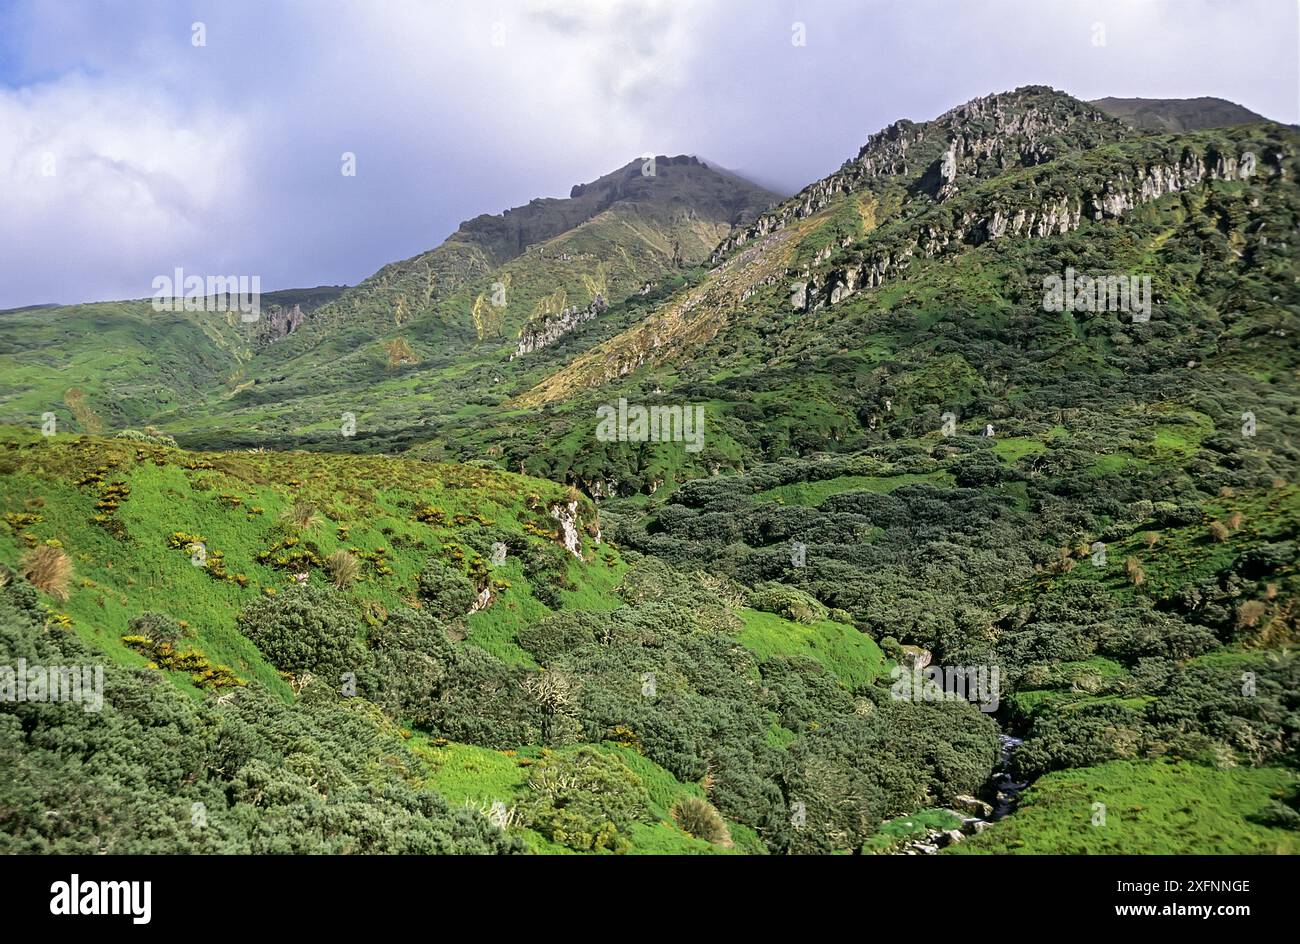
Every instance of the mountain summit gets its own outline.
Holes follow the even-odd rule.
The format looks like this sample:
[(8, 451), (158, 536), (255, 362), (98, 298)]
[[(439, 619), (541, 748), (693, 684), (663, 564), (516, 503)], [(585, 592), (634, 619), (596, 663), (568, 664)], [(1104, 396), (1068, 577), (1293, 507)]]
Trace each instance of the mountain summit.
[[(17, 340), (0, 352), (0, 365), (25, 381), (0, 399), (0, 416), (20, 422), (64, 401), (67, 389), (76, 391), (74, 424), (91, 428), (140, 425), (153, 420), (198, 427), (203, 444), (292, 439), (302, 419), (334, 429), (335, 399), (355, 404), (357, 389), (386, 404), (400, 401), (416, 377), (429, 392), (452, 383), (456, 400), (515, 372), (495, 365), (514, 356), (528, 360), (631, 296), (647, 300), (655, 287), (702, 264), (721, 240), (779, 199), (777, 195), (691, 155), (636, 158), (593, 181), (573, 186), (568, 197), (534, 199), (525, 205), (468, 220), (438, 247), (384, 267), (358, 285), (338, 291), (268, 293), (262, 318), (250, 326), (230, 313), (154, 312), (147, 301), (96, 304), (5, 313), (6, 329)], [(70, 367), (54, 374), (42, 367), (55, 347)], [(386, 429), (391, 434), (413, 422), (406, 408)], [(107, 342), (121, 355), (107, 362), (94, 355)], [(195, 421), (196, 405), (206, 400), (211, 417)], [(73, 323), (94, 328), (65, 331)]]
[[(1270, 122), (1168, 135), (1144, 134), (1093, 105), (1040, 85), (973, 100), (928, 122), (898, 121), (870, 137), (855, 158), (721, 241), (701, 281), (666, 300), (645, 318), (576, 357), (513, 400), (520, 407), (583, 415), (581, 404), (654, 397), (698, 398), (715, 405), (714, 437), (696, 462), (701, 474), (795, 453), (836, 452), (921, 434), (941, 414), (1040, 417), (1042, 398), (1078, 406), (1103, 376), (1163, 370), (1168, 390), (1187, 386), (1187, 364), (1196, 366), (1196, 382), (1231, 403), (1245, 383), (1230, 362), (1257, 363), (1256, 336), (1289, 336), (1294, 318), (1278, 306), (1295, 300), (1293, 239), (1299, 142), (1295, 130)], [(553, 473), (559, 460), (597, 495), (635, 483), (649, 489), (669, 475), (689, 477), (678, 461), (638, 455), (632, 469), (617, 450), (596, 442), (561, 460), (564, 427), (550, 427), (544, 440), (515, 435), (505, 450)], [(1146, 277), (1151, 284), (1149, 328), (1137, 329), (1131, 314), (1071, 315), (1064, 325), (1044, 307), (1044, 278), (1065, 279), (1071, 273)], [(1037, 361), (1069, 374), (1077, 389), (1027, 394), (1050, 381)], [(762, 439), (747, 435), (747, 425), (761, 415)]]
[(498, 215), (483, 214), (463, 223), (447, 242), (464, 242), (478, 247), (490, 262), (499, 265), (517, 256), (531, 245), (550, 239), (591, 220), (619, 204), (635, 204), (641, 213), (670, 213), (676, 210), (687, 210), (700, 219), (732, 226), (749, 220), (773, 201), (775, 195), (726, 171), (715, 170), (694, 156), (658, 156), (637, 159), (591, 182), (573, 185), (568, 198), (538, 198)]

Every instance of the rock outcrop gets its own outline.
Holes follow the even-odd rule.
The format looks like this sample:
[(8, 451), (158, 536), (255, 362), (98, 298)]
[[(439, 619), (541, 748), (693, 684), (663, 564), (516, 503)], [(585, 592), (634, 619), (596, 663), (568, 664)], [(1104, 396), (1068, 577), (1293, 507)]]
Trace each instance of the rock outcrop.
[(756, 219), (751, 225), (735, 232), (720, 244), (710, 260), (715, 263), (751, 240), (778, 231), (790, 223), (819, 212), (840, 194), (854, 192), (891, 178), (900, 178), (909, 188), (927, 191), (944, 200), (957, 192), (960, 177), (987, 177), (1018, 166), (1029, 167), (1049, 161), (1064, 153), (1123, 139), (1127, 127), (1093, 106), (1046, 87), (1032, 86), (973, 100), (923, 124), (903, 119), (870, 136), (856, 158)]
[(838, 304), (861, 289), (879, 287), (906, 269), (914, 258), (934, 258), (949, 251), (1007, 237), (1038, 238), (1069, 233), (1088, 221), (1119, 219), (1136, 208), (1170, 194), (1184, 192), (1209, 182), (1246, 180), (1257, 176), (1267, 180), (1283, 175), (1282, 155), (1276, 151), (1221, 153), (1213, 144), (1188, 142), (1176, 153), (1169, 153), (1167, 144), (1154, 144), (1135, 157), (1138, 163), (1119, 170), (1096, 159), (1070, 182), (1083, 181), (1077, 193), (1061, 192), (1067, 184), (1048, 168), (1012, 187), (991, 192), (971, 191), (967, 196), (898, 224), (887, 248), (868, 249), (858, 258), (830, 266), (823, 271), (800, 273), (790, 287), (795, 310), (813, 310)]
[(565, 308), (557, 314), (544, 316), (526, 324), (521, 332), (516, 349), (510, 359), (535, 352), (553, 344), (582, 325), (595, 319), (608, 308), (603, 296), (597, 295), (586, 307), (572, 306)]
[(582, 556), (582, 547), (577, 525), (578, 521), (578, 502), (576, 500), (552, 506), (550, 510), (551, 517), (559, 523), (562, 542), (567, 550), (581, 560)]
[(289, 309), (278, 306), (264, 313), (262, 317), (263, 326), (261, 336), (264, 341), (275, 341), (287, 336), (302, 326), (308, 318), (299, 304), (295, 304)]

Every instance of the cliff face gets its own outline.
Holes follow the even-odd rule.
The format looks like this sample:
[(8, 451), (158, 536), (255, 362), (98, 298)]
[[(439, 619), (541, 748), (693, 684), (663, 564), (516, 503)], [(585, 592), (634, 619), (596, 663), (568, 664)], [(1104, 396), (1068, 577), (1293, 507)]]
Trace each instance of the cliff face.
[(997, 240), (1035, 240), (1066, 235), (1087, 224), (1116, 225), (1135, 210), (1161, 199), (1225, 183), (1273, 188), (1294, 176), (1295, 137), (1278, 125), (1198, 132), (1174, 137), (1141, 135), (1090, 105), (1051, 90), (1036, 87), (974, 100), (924, 125), (902, 120), (871, 136), (854, 160), (724, 239), (712, 255), (713, 267), (702, 283), (669, 299), (642, 321), (582, 355), (517, 398), (517, 404), (537, 404), (563, 399), (580, 391), (615, 383), (640, 369), (678, 361), (749, 317), (747, 310), (760, 292), (759, 308), (773, 302), (770, 286), (784, 286), (779, 298), (786, 311), (817, 312), (903, 276), (915, 260), (949, 257)]
[(877, 188), (889, 182), (901, 182), (915, 193), (926, 192), (942, 200), (955, 194), (960, 178), (985, 178), (1019, 167), (1036, 166), (1071, 151), (1083, 150), (1125, 137), (1125, 127), (1095, 107), (1044, 87), (1028, 87), (1011, 92), (978, 98), (923, 124), (903, 119), (870, 136), (856, 158), (722, 241), (712, 259), (716, 262), (750, 240), (770, 234), (795, 220), (812, 216), (827, 207), (838, 195)]
[(308, 318), (299, 304), (295, 304), (290, 308), (278, 306), (263, 314), (263, 322), (262, 341), (269, 342), (285, 337), (303, 325)]
[(1240, 153), (1225, 152), (1215, 143), (1191, 140), (1176, 149), (1162, 143), (1141, 148), (1118, 168), (1107, 156), (1083, 162), (1079, 171), (1067, 179), (1053, 168), (1025, 174), (1010, 187), (980, 188), (898, 226), (887, 248), (869, 250), (820, 270), (806, 269), (791, 287), (791, 301), (795, 310), (815, 309), (838, 303), (862, 288), (879, 287), (906, 267), (914, 257), (932, 258), (949, 251), (1007, 237), (1038, 238), (1069, 233), (1086, 221), (1116, 220), (1140, 206), (1170, 194), (1183, 192), (1212, 181), (1237, 181), (1257, 177), (1266, 181), (1284, 178), (1283, 149), (1274, 146), (1257, 153), (1244, 144)]
[(583, 324), (593, 320), (608, 308), (602, 295), (597, 295), (587, 306), (570, 306), (555, 315), (548, 315), (526, 324), (521, 332), (516, 349), (510, 359), (532, 353), (551, 345)]

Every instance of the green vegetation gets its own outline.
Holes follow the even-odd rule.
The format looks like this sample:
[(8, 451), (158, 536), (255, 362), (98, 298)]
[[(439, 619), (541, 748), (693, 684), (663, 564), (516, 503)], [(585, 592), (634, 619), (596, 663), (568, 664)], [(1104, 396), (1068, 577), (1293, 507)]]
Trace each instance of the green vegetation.
[[(10, 432), (3, 443), (4, 558), (17, 562), (26, 549), (41, 548), (76, 565), (64, 600), (47, 581), (45, 609), (30, 582), (8, 569), (2, 582), (17, 602), (6, 652), (48, 657), (113, 658), (110, 673), (152, 693), (136, 711), (143, 719), (183, 710), (193, 725), (221, 727), (227, 715), (264, 712), (254, 735), (282, 743), (288, 710), (362, 745), (388, 743), (403, 760), (391, 769), (358, 760), (368, 777), (324, 781), (320, 815), (394, 779), (448, 831), (468, 842), (468, 822), (503, 850), (637, 852), (776, 851), (803, 848), (785, 797), (802, 776), (786, 759), (836, 717), (849, 721), (885, 695), (871, 686), (884, 662), (877, 646), (850, 626), (824, 618), (805, 624), (743, 607), (745, 588), (633, 554), (631, 568), (618, 552), (594, 543), (595, 511), (581, 499), (576, 523), (584, 532), (584, 561), (564, 549), (552, 511), (567, 506), (570, 492), (550, 483), (488, 470), (389, 459), (297, 453), (190, 453), (157, 443)], [(151, 775), (166, 830), (132, 840), (125, 810), (103, 842), (107, 851), (182, 849), (303, 850), (306, 846), (279, 833), (274, 810), (246, 809), (220, 784), (241, 768), (237, 763), (198, 777), (182, 765)], [(979, 784), (920, 758), (879, 777), (912, 777), (913, 789), (873, 799), (881, 781), (854, 773), (845, 788), (882, 814), (899, 814), (916, 797), (942, 802)], [(9, 749), (20, 769), (39, 762), (52, 779), (33, 778), (7, 808), (26, 817), (33, 803), (51, 803), (74, 755), (44, 754), (30, 726), (11, 729)], [(91, 826), (37, 819), (10, 824), (14, 848), (85, 849)], [(320, 833), (321, 851), (397, 851), (408, 848), (391, 836), (361, 839), (347, 828)], [(948, 710), (955, 731), (982, 730), (966, 770), (984, 770), (992, 762), (987, 720)], [(893, 733), (934, 729), (928, 712), (883, 704)], [(242, 825), (216, 836), (186, 825), (190, 805), (203, 802), (208, 822), (234, 816)], [(73, 707), (60, 713), (60, 724), (100, 725), (102, 718)], [(844, 752), (816, 765), (850, 779), (851, 757)], [(41, 706), (5, 703), (5, 717), (40, 717)], [(357, 561), (353, 580), (336, 580), (340, 552)], [(262, 752), (251, 756), (296, 771), (298, 762)], [(478, 637), (522, 658), (503, 659), (476, 644)], [(139, 764), (143, 742), (122, 753), (121, 764)], [(817, 609), (822, 606), (792, 587), (785, 595)], [(98, 781), (82, 785), (91, 797), (114, 788)], [(102, 719), (118, 717), (111, 685)], [(321, 751), (335, 734), (317, 733)], [(152, 683), (160, 672), (175, 686)], [(503, 544), (504, 562), (489, 560)]]
[[(440, 248), (386, 268), (352, 290), (303, 296), (309, 317), (286, 338), (199, 313), (154, 318), (144, 302), (0, 313), (4, 332), (0, 443), (0, 666), (20, 658), (106, 664), (105, 708), (0, 702), (0, 751), (12, 776), (0, 795), (0, 850), (648, 853), (888, 853), (953, 829), (989, 790), (1003, 731), (1023, 738), (1009, 772), (1032, 783), (1013, 814), (949, 848), (962, 853), (1296, 852), (1300, 596), (1300, 455), (1294, 443), (1300, 302), (1291, 240), (1300, 218), (1300, 136), (1271, 123), (1142, 135), (1069, 96), (1032, 87), (975, 102), (923, 125), (904, 121), (869, 141), (860, 158), (748, 225), (768, 196), (682, 157), (645, 179), (633, 164), (560, 200), (472, 221)], [(705, 448), (597, 441), (594, 407), (624, 397), (641, 404), (699, 404), (705, 411)], [(1066, 273), (1149, 275), (1153, 313), (1044, 310), (1044, 278)], [(998, 669), (997, 706), (895, 697), (892, 669), (925, 665)], [(980, 148), (944, 157), (956, 135)]]
[(1295, 818), (1276, 813), (1279, 801), (1295, 794), (1297, 782), (1294, 770), (1275, 768), (1238, 768), (1223, 770), (1187, 763), (1114, 761), (1099, 766), (1050, 774), (1037, 781), (1022, 798), (1018, 812), (951, 850), (957, 853), (1105, 855), (1159, 854), (1186, 855), (1212, 849), (1222, 854), (1295, 854), (1299, 851)]

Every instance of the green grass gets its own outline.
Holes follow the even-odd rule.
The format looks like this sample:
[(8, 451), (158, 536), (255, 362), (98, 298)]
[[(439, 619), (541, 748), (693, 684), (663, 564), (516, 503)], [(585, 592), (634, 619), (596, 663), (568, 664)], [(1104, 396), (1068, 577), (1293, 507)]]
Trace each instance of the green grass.
[(745, 625), (736, 639), (762, 661), (775, 656), (806, 656), (819, 662), (849, 689), (856, 690), (868, 684), (884, 670), (884, 656), (874, 640), (850, 626), (828, 620), (809, 625), (792, 622), (778, 615), (745, 608), (738, 611)]
[[(992, 853), (997, 854), (1271, 854), (1300, 852), (1300, 837), (1295, 832), (1261, 824), (1271, 799), (1282, 797), (1298, 783), (1295, 771), (1278, 768), (1237, 768), (1222, 770), (1187, 763), (1115, 761), (1095, 767), (1056, 772), (1043, 776), (1024, 793), (1016, 813), (948, 851), (960, 854)], [(1093, 825), (1095, 803), (1105, 804), (1105, 825)]]
[[(530, 764), (541, 753), (539, 748), (511, 751), (500, 751), (431, 739), (417, 732), (408, 744), (431, 771), (424, 785), (436, 791), (452, 805), (467, 805), (479, 809), (489, 809), (495, 800), (513, 806), (526, 791)], [(671, 819), (671, 809), (682, 795), (704, 796), (696, 784), (681, 784), (672, 774), (630, 748), (607, 743), (593, 746), (603, 752), (616, 755), (640, 778), (651, 800), (645, 819), (631, 827), (631, 854), (720, 854), (734, 851), (686, 835)], [(536, 853), (573, 854), (571, 850), (550, 841), (533, 830), (521, 825), (513, 828)], [(729, 823), (741, 833), (741, 841), (752, 842), (752, 833)], [(560, 749), (573, 751), (580, 745)]]
[[(258, 554), (289, 534), (316, 546), (322, 557), (341, 547), (372, 554), (382, 549), (388, 574), (363, 567), (363, 578), (344, 593), (359, 606), (399, 607), (414, 602), (414, 580), (427, 560), (457, 546), (471, 556), (469, 539), (482, 525), (476, 520), (455, 521), (456, 514), (475, 517), (537, 545), (556, 543), (570, 586), (557, 592), (563, 607), (607, 610), (622, 604), (615, 590), (628, 568), (616, 551), (587, 539), (583, 562), (559, 548), (548, 506), (567, 498), (566, 489), (553, 483), (481, 469), (389, 458), (303, 453), (198, 453), (123, 440), (59, 435), (48, 439), (29, 430), (0, 429), (0, 511), (37, 517), (0, 522), (0, 562), (16, 567), (26, 547), (53, 540), (73, 558), (76, 576), (67, 602), (47, 601), (54, 611), (68, 615), (77, 634), (125, 665), (144, 665), (145, 659), (121, 644), (130, 618), (147, 610), (161, 611), (185, 621), (192, 635), (184, 644), (291, 699), (290, 687), (235, 626), (237, 613), (268, 590), (280, 591), (292, 585), (292, 575), (258, 559)], [(431, 770), (425, 785), (452, 803), (486, 809), (496, 800), (512, 804), (526, 789), (529, 761), (542, 750), (534, 745), (514, 753), (440, 741), (414, 731), (408, 743)], [(704, 796), (699, 784), (687, 784), (631, 749), (605, 743), (597, 749), (618, 755), (643, 780), (651, 800), (645, 820), (632, 828), (633, 853), (708, 854), (731, 851), (688, 836), (672, 821), (671, 809), (683, 795)], [(468, 618), (468, 640), (510, 662), (533, 666), (534, 662), (514, 641), (518, 628), (550, 611), (535, 596), (520, 555), (512, 555), (491, 574), (509, 584), (490, 607)], [(867, 678), (852, 660), (878, 657), (874, 644), (850, 629), (827, 622), (811, 636), (853, 681)], [(192, 565), (189, 550), (167, 547), (167, 537), (177, 531), (204, 538), (210, 561), (219, 550), (228, 574), (247, 577), (245, 587)], [(126, 497), (108, 517), (117, 535), (92, 521), (107, 486), (129, 487)], [(316, 522), (300, 532), (280, 517), (299, 500), (316, 505)], [(537, 852), (567, 852), (526, 827), (519, 832)], [(443, 509), (445, 523), (417, 522), (412, 511), (430, 505)], [(754, 833), (736, 826), (736, 847), (762, 851)], [(202, 697), (185, 674), (169, 673), (180, 688)], [(309, 580), (320, 583), (326, 576), (313, 568)], [(843, 641), (849, 633), (858, 638), (856, 648)], [(90, 472), (100, 480), (77, 484)]]
[(997, 455), (1009, 464), (1013, 464), (1019, 459), (1026, 455), (1044, 453), (1047, 449), (1046, 444), (1037, 440), (1022, 438), (995, 438), (992, 448)]
[[(1202, 502), (1203, 521), (1188, 525), (1162, 528), (1153, 522), (1135, 525), (1130, 536), (1107, 544), (1107, 566), (1095, 567), (1085, 560), (1061, 580), (1100, 581), (1119, 596), (1142, 594), (1160, 598), (1173, 594), (1181, 587), (1208, 579), (1228, 568), (1243, 550), (1264, 543), (1293, 539), (1300, 526), (1300, 487), (1286, 483), (1280, 487), (1247, 491)], [(1211, 534), (1210, 523), (1221, 522), (1228, 526), (1236, 513), (1242, 516), (1238, 528), (1229, 530), (1226, 541), (1215, 540)], [(1146, 580), (1136, 588), (1125, 575), (1125, 562), (1132, 557), (1142, 568)], [(1293, 567), (1281, 575), (1284, 580), (1298, 581)], [(1145, 534), (1155, 534), (1156, 544), (1148, 546)]]
[[(143, 659), (120, 643), (131, 617), (155, 610), (187, 622), (193, 637), (185, 644), (288, 697), (288, 686), (235, 627), (235, 616), (261, 594), (291, 587), (293, 575), (257, 558), (288, 535), (315, 545), (321, 558), (338, 549), (381, 556), (390, 574), (363, 563), (362, 578), (345, 592), (358, 606), (379, 605), (389, 610), (414, 603), (414, 580), (427, 561), (458, 545), (471, 555), (464, 540), (481, 527), (473, 515), (539, 545), (558, 541), (547, 507), (565, 498), (564, 489), (552, 483), (478, 469), (383, 458), (303, 453), (193, 453), (113, 439), (39, 436), (29, 431), (6, 430), (0, 458), (0, 511), (35, 514), (40, 520), (16, 527), (0, 523), (0, 561), (15, 567), (27, 547), (54, 539), (72, 559), (75, 574), (69, 600), (50, 604), (70, 617), (78, 635), (125, 664), (143, 664)], [(510, 581), (491, 607), (469, 619), (469, 639), (509, 661), (531, 663), (530, 657), (512, 642), (517, 626), (548, 611), (533, 595), (518, 560), (509, 559), (493, 576)], [(592, 601), (606, 593), (625, 567), (612, 550), (588, 543), (595, 561), (588, 566), (560, 551), (575, 589), (568, 593), (575, 601)], [(229, 575), (245, 577), (244, 587), (192, 564), (189, 551), (167, 547), (167, 537), (178, 531), (203, 538), (210, 563), (219, 551)], [(118, 536), (94, 522), (97, 501), (107, 485), (125, 485), (131, 492), (108, 517)], [(281, 521), (281, 513), (300, 500), (316, 505), (318, 521), (301, 533)], [(446, 524), (417, 522), (412, 512), (425, 504), (444, 509)], [(102, 474), (101, 483), (75, 484), (87, 474)], [(329, 578), (313, 567), (309, 580), (318, 584)]]
[(775, 501), (789, 505), (816, 507), (828, 497), (845, 492), (860, 491), (887, 493), (907, 485), (923, 483), (939, 486), (951, 485), (953, 479), (949, 473), (941, 471), (920, 474), (905, 474), (874, 476), (846, 475), (824, 480), (792, 483), (756, 493), (754, 497), (756, 501)]

